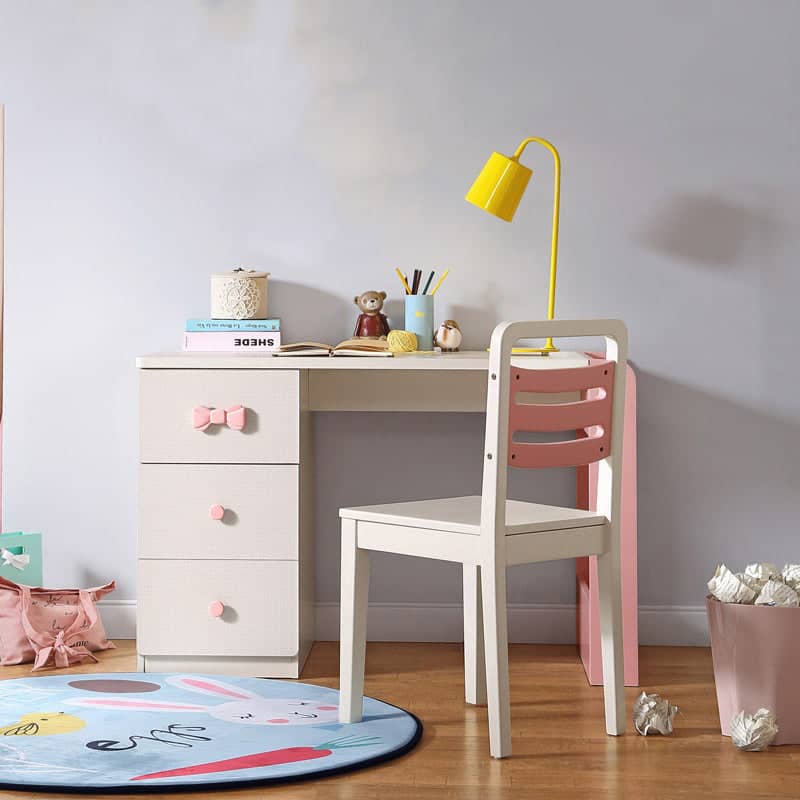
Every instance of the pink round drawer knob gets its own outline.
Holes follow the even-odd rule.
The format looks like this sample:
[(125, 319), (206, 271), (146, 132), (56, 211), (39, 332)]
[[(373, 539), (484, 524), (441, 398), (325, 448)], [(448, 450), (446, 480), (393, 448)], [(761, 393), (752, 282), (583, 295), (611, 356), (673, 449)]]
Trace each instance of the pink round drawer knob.
[(225, 512), (225, 508), (219, 504), (215, 504), (210, 507), (209, 512), (211, 519), (219, 521), (223, 519)]
[(213, 601), (208, 607), (209, 614), (213, 617), (218, 618), (222, 616), (224, 612), (225, 608), (224, 604), (220, 601)]

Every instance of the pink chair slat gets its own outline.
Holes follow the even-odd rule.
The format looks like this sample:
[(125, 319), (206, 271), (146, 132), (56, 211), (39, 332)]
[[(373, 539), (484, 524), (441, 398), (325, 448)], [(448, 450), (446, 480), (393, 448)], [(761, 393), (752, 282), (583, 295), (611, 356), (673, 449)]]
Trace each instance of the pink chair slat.
[[(615, 362), (602, 360), (586, 367), (546, 370), (528, 370), (512, 367), (509, 401), (508, 445), (508, 465), (521, 468), (545, 468), (582, 466), (602, 460), (610, 455), (612, 398)], [(537, 394), (581, 392), (582, 400), (563, 403), (542, 404), (518, 403), (518, 394), (528, 392)], [(580, 438), (554, 442), (514, 442), (515, 432), (553, 432), (557, 431), (579, 431)]]
[(606, 432), (599, 436), (558, 442), (530, 443), (509, 442), (509, 465), (522, 468), (542, 468), (582, 466), (601, 460), (609, 455), (610, 447), (610, 437)]
[(532, 431), (547, 432), (580, 430), (595, 425), (600, 425), (605, 428), (610, 426), (612, 406), (610, 396), (606, 393), (604, 397), (590, 398), (576, 402), (549, 404), (533, 404), (513, 403), (510, 407), (509, 426), (512, 431)]
[(510, 392), (561, 393), (583, 391), (593, 388), (601, 387), (609, 391), (613, 383), (615, 362), (604, 360), (582, 367), (563, 369), (524, 369), (512, 366), (510, 377)]

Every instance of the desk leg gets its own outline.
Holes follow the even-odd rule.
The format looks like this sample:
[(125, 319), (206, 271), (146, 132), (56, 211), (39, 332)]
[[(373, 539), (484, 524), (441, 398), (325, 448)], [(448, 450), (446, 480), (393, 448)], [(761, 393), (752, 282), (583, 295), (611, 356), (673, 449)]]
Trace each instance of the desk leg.
[[(623, 437), (623, 471), (621, 497), (622, 519), (620, 537), (623, 620), (624, 674), (625, 686), (639, 686), (638, 653), (638, 592), (637, 569), (637, 485), (636, 380), (634, 370), (628, 365), (626, 379), (625, 418)], [(597, 557), (577, 559), (576, 566), (577, 641), (580, 655), (590, 685), (602, 685), (603, 681), (600, 641), (598, 592), (597, 587)], [(596, 509), (597, 465), (577, 469), (577, 504), (579, 508)]]

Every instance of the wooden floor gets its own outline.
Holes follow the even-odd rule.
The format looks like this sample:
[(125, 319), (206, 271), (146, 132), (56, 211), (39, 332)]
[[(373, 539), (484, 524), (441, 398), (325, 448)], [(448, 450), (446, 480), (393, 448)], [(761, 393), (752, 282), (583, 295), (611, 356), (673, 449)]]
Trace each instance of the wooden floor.
[[(639, 737), (630, 726), (626, 737), (605, 737), (603, 726), (602, 688), (587, 685), (573, 646), (511, 645), (512, 722), (514, 757), (500, 762), (489, 758), (485, 708), (467, 707), (463, 701), (461, 644), (410, 644), (370, 643), (368, 650), (366, 693), (413, 711), (426, 725), (422, 742), (414, 751), (397, 761), (351, 774), (307, 783), (223, 792), (193, 793), (192, 797), (263, 798), (278, 800), (421, 800), (445, 798), (456, 800), (494, 800), (498, 798), (611, 798), (664, 800), (800, 798), (800, 746), (772, 748), (766, 753), (740, 753), (719, 731), (710, 655), (707, 648), (641, 648), (642, 686), (660, 693), (681, 707), (673, 737)], [(335, 688), (338, 683), (338, 645), (318, 642), (311, 655), (302, 679)], [(133, 642), (120, 642), (118, 650), (100, 654), (101, 663), (72, 670), (78, 672), (136, 671)], [(2, 668), (2, 679), (29, 675), (29, 666)], [(34, 797), (16, 792), (0, 792), (0, 798)], [(638, 689), (627, 689), (628, 712)], [(147, 797), (177, 797), (152, 794)]]

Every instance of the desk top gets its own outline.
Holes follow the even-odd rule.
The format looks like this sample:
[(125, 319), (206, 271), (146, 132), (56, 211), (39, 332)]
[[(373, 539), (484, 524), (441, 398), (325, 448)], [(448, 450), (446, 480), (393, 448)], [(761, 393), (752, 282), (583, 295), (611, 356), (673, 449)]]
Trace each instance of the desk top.
[[(408, 354), (392, 357), (324, 356), (278, 356), (260, 353), (215, 353), (183, 352), (142, 355), (137, 360), (137, 367), (144, 369), (278, 369), (301, 370), (364, 370), (414, 371), (427, 370), (486, 371), (488, 367), (488, 351), (464, 351), (455, 353), (438, 353)], [(560, 351), (545, 357), (536, 355), (515, 356), (512, 361), (515, 365), (530, 369), (547, 369), (585, 366), (587, 362), (586, 354), (573, 351)]]

